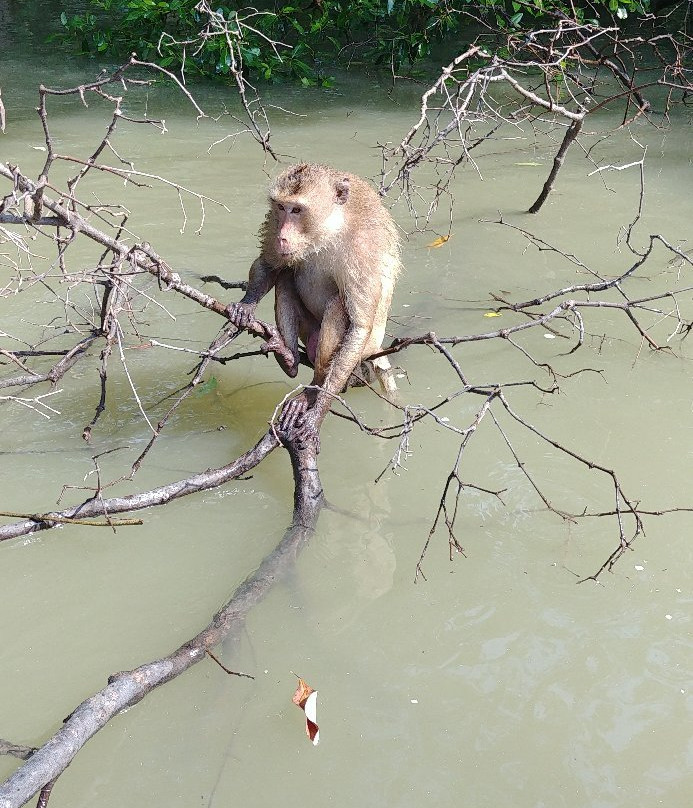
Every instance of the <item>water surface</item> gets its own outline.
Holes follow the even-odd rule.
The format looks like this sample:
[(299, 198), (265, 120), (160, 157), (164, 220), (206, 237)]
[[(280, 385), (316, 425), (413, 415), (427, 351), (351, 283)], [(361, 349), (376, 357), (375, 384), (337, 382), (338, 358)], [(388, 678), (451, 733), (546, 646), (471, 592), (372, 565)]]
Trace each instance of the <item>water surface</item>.
[[(689, 804), (691, 766), (691, 514), (647, 519), (647, 535), (599, 582), (575, 583), (598, 568), (619, 540), (613, 519), (567, 522), (546, 510), (488, 418), (464, 455), (462, 481), (503, 492), (503, 501), (470, 487), (462, 497), (456, 533), (468, 556), (450, 559), (445, 531), (434, 536), (417, 583), (414, 573), (460, 439), (431, 421), (416, 428), (405, 465), (374, 484), (397, 448), (333, 417), (323, 427), (321, 470), (327, 496), (341, 511), (327, 511), (292, 574), (252, 613), (242, 638), (221, 650), (228, 665), (255, 674), (255, 681), (230, 679), (205, 662), (116, 719), (87, 745), (54, 788), (52, 806), (229, 805), (491, 806), (591, 808)], [(144, 526), (112, 531), (70, 526), (3, 545), (0, 737), (38, 745), (111, 674), (165, 654), (195, 634), (280, 538), (291, 512), (292, 486), (288, 459), (278, 451), (248, 479), (144, 514)], [(606, 277), (623, 271), (633, 260), (617, 237), (638, 208), (639, 182), (635, 171), (588, 177), (592, 167), (573, 149), (546, 208), (535, 218), (524, 214), (545, 180), (554, 146), (528, 135), (489, 146), (482, 173), (464, 169), (456, 180), (453, 237), (439, 250), (426, 247), (435, 234), (413, 235), (404, 242), (405, 268), (392, 309), (391, 334), (459, 335), (491, 330), (491, 293), (519, 300), (584, 279), (556, 253), (535, 251), (518, 233), (494, 223), (500, 216), (577, 255)], [(567, 341), (533, 330), (517, 340), (539, 362), (550, 362), (561, 375), (559, 394), (509, 388), (507, 397), (526, 420), (594, 462), (615, 469), (627, 494), (651, 508), (691, 504), (689, 478), (693, 442), (689, 345), (674, 338), (671, 352), (650, 352), (619, 312), (595, 311), (586, 315), (586, 346), (566, 357)], [(186, 201), (187, 224), (171, 188), (124, 189), (107, 176), (91, 184), (88, 192), (121, 199), (132, 211), (130, 226), (193, 284), (201, 272), (243, 278), (255, 254), (269, 165), (247, 137), (209, 147), (235, 127), (228, 119), (198, 121), (172, 91), (148, 93), (148, 114), (166, 117), (166, 135), (123, 124), (117, 147), (143, 171), (175, 179), (226, 204), (232, 213), (208, 203), (201, 235), (195, 202)], [(60, 384), (51, 421), (13, 403), (2, 404), (0, 487), (4, 510), (36, 512), (52, 508), (64, 485), (89, 485), (93, 454), (119, 448), (100, 462), (105, 480), (123, 473), (150, 437), (126, 379), (113, 360), (110, 405), (87, 447), (80, 436), (98, 401), (98, 351)], [(273, 362), (258, 358), (215, 369), (215, 391), (188, 399), (127, 491), (143, 490), (227, 462), (255, 442), (290, 384)], [(282, 154), (328, 162), (372, 178), (380, 167), (377, 143), (399, 139), (418, 114), (413, 90), (386, 97), (386, 80), (346, 77), (334, 92), (269, 91), (271, 100), (301, 112), (301, 118), (276, 111), (272, 120), (274, 145)], [(659, 232), (675, 244), (689, 237), (692, 218), (690, 120), (664, 129), (636, 126), (637, 138), (648, 145), (646, 204), (637, 239)], [(33, 110), (38, 82), (67, 85), (88, 78), (87, 65), (21, 62), (0, 57), (8, 129), (0, 139), (0, 156), (36, 173), (43, 160), (41, 128)], [(614, 507), (609, 480), (538, 440), (498, 411), (499, 419), (526, 467), (556, 507), (572, 511)], [(129, 369), (152, 418), (163, 413), (162, 399), (185, 383), (190, 357), (162, 349), (128, 351)], [(498, 341), (461, 346), (454, 353), (470, 380), (481, 383), (552, 379), (509, 345)], [(38, 284), (0, 301), (1, 348), (18, 348), (20, 336), (38, 340), (57, 309), (54, 296)], [(430, 406), (459, 386), (448, 366), (427, 347), (400, 354), (402, 401)], [(141, 337), (202, 348), (215, 336), (218, 319), (168, 296), (175, 321), (150, 306)], [(62, 153), (86, 155), (105, 131), (106, 106), (53, 103), (52, 127)], [(320, 746), (309, 745), (292, 699), (294, 670), (319, 690)], [(676, 285), (678, 270), (660, 249), (632, 287), (633, 296)], [(625, 132), (601, 145), (600, 159), (618, 164), (640, 159), (640, 149)], [(393, 422), (391, 411), (364, 391), (351, 391), (349, 401), (372, 424)], [(458, 398), (440, 413), (458, 427), (468, 426), (480, 401)], [(203, 102), (219, 110), (225, 98), (220, 88), (198, 88)], [(654, 313), (641, 318), (663, 342), (671, 328)], [(75, 270), (99, 255), (87, 245), (71, 251)], [(53, 273), (48, 248), (38, 240), (35, 266)], [(393, 211), (404, 231), (412, 227), (403, 206)], [(433, 227), (446, 233), (447, 213), (441, 210)], [(1, 285), (10, 277), (10, 262), (2, 258)], [(3, 758), (0, 775), (7, 776), (17, 763)], [(141, 95), (126, 103), (135, 112), (146, 103)]]

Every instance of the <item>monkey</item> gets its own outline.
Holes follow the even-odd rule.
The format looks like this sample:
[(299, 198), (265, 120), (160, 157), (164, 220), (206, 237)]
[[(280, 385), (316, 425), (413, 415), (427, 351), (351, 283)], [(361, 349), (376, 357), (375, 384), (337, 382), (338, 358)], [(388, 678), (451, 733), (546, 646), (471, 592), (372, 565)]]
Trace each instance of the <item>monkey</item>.
[[(258, 302), (274, 287), (276, 326), (290, 353), (274, 353), (283, 371), (292, 378), (298, 374), (300, 338), (315, 372), (310, 386), (283, 406), (278, 425), (285, 434), (297, 438), (300, 446), (314, 439), (319, 451), (319, 428), (335, 396), (344, 390), (354, 369), (364, 360), (381, 349), (395, 283), (401, 268), (399, 239), (395, 223), (374, 189), (360, 177), (319, 164), (302, 163), (288, 167), (275, 179), (269, 190), (269, 208), (260, 230), (261, 253), (251, 266), (247, 290), (241, 301), (227, 305), (227, 316), (238, 328), (246, 328), (253, 322)], [(386, 395), (391, 397), (396, 389), (387, 357), (378, 357), (371, 363)], [(275, 348), (271, 340), (263, 346), (266, 352)]]

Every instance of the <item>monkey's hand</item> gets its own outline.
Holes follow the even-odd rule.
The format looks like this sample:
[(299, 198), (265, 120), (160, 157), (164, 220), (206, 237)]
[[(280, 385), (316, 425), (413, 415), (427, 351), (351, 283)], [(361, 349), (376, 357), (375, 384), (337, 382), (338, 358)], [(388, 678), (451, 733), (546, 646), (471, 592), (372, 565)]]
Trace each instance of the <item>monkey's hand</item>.
[(307, 448), (313, 442), (317, 454), (320, 450), (319, 430), (322, 419), (318, 410), (314, 407), (315, 397), (315, 391), (305, 391), (287, 402), (284, 407), (280, 416), (279, 423), (281, 431), (285, 433), (288, 439), (296, 442), (299, 449)]
[(255, 320), (256, 303), (234, 302), (227, 305), (226, 309), (226, 313), (230, 321), (238, 328), (247, 329), (251, 323)]

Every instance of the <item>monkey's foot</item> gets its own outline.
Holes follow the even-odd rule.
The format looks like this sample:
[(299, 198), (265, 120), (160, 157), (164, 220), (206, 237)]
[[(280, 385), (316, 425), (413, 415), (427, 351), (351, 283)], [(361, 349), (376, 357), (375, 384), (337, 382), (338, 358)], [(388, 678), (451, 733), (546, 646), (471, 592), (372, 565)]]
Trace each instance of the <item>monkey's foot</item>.
[(294, 426), (292, 430), (286, 434), (287, 438), (295, 444), (298, 449), (304, 450), (313, 447), (316, 455), (320, 453), (320, 443), (319, 424), (310, 417), (310, 410), (303, 418), (301, 424)]
[(279, 334), (274, 334), (261, 347), (261, 351), (266, 354), (274, 353), (277, 361), (280, 366), (285, 373), (292, 378), (296, 376), (298, 372), (299, 362), (299, 357), (290, 350)]

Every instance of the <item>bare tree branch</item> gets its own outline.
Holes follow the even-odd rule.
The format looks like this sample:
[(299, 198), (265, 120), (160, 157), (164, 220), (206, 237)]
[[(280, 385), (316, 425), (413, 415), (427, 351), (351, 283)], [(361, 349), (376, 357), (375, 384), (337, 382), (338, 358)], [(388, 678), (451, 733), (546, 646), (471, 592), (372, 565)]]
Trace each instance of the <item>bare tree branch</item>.
[[(171, 681), (205, 658), (208, 651), (219, 644), (231, 633), (240, 630), (249, 611), (264, 598), (269, 589), (287, 574), (300, 551), (310, 539), (324, 502), (315, 453), (310, 448), (301, 450), (289, 445), (295, 484), (293, 521), (276, 548), (240, 586), (204, 629), (165, 657), (144, 664), (133, 670), (110, 675), (106, 686), (80, 704), (64, 721), (62, 726), (50, 739), (28, 757), (28, 761), (0, 786), (0, 808), (17, 808), (54, 781), (67, 767), (87, 741), (122, 711), (138, 703), (156, 688)], [(146, 507), (143, 501), (159, 498), (161, 504), (169, 499), (231, 479), (256, 464), (277, 445), (276, 439), (269, 432), (255, 448), (229, 466), (173, 485), (166, 495), (153, 493), (107, 501), (107, 508), (112, 514), (118, 506), (130, 510), (136, 507)], [(77, 509), (83, 515), (105, 504), (92, 501)], [(50, 522), (42, 522), (39, 529), (52, 526)]]
[[(656, 17), (643, 20), (641, 33), (625, 34), (619, 27), (593, 25), (524, 1), (518, 5), (537, 10), (556, 22), (541, 30), (510, 31), (495, 56), (485, 48), (483, 35), (449, 63), (422, 96), (418, 120), (397, 145), (383, 145), (380, 191), (384, 196), (397, 188), (415, 221), (415, 229), (425, 229), (443, 200), (452, 208), (454, 200), (450, 185), (459, 167), (468, 163), (480, 173), (479, 146), (497, 139), (524, 138), (546, 125), (567, 126), (543, 189), (528, 211), (536, 214), (549, 196), (571, 143), (578, 141), (588, 117), (607, 106), (622, 102), (624, 111), (621, 127), (650, 112), (653, 104), (643, 95), (647, 89), (669, 88), (664, 114), (677, 99), (683, 103), (693, 90), (693, 73), (684, 67), (693, 42), (687, 30), (659, 32)], [(433, 178), (419, 183), (417, 175)]]

